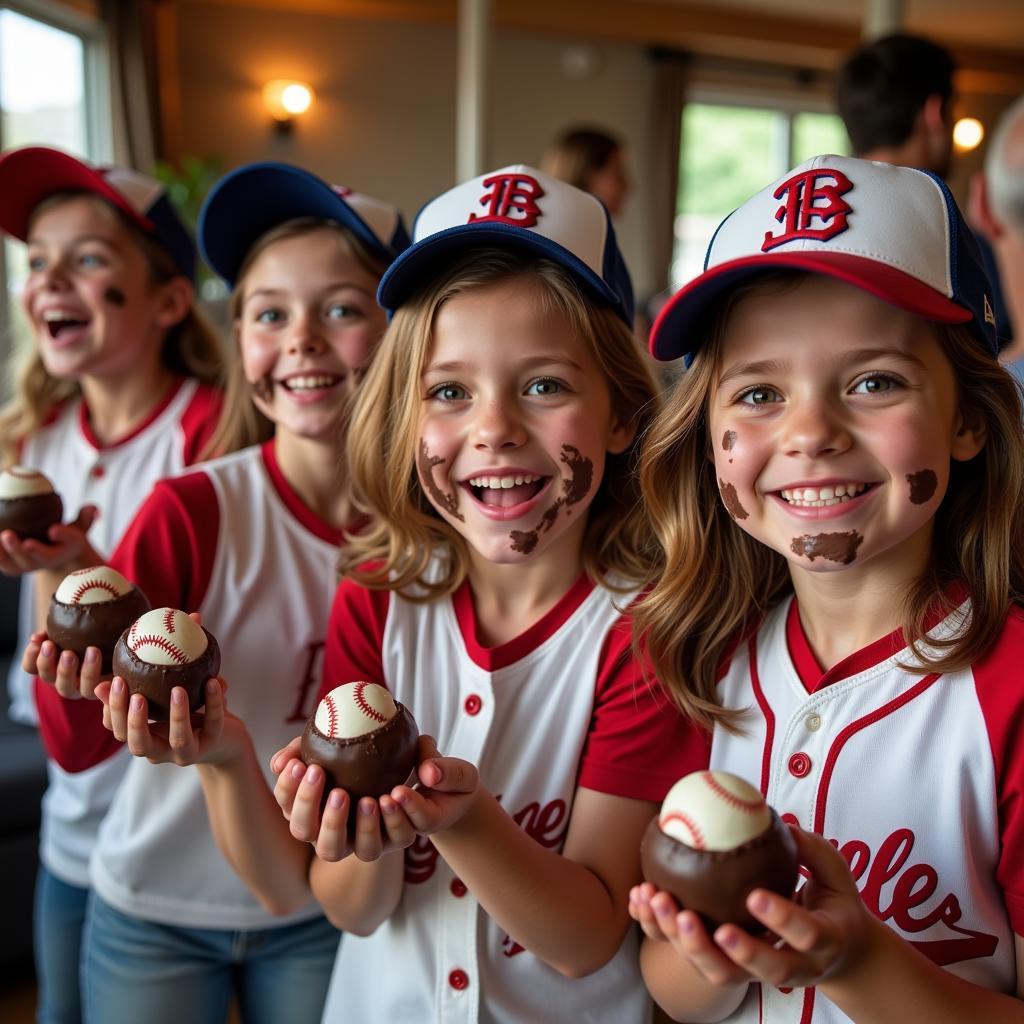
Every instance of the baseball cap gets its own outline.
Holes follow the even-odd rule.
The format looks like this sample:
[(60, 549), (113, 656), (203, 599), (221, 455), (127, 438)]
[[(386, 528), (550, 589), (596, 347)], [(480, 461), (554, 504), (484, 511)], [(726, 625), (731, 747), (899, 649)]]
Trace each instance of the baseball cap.
[(683, 357), (689, 366), (699, 342), (698, 324), (712, 303), (746, 278), (773, 268), (792, 268), (834, 277), (866, 290), (885, 301), (928, 320), (968, 326), (983, 348), (994, 356), (998, 351), (990, 286), (977, 243), (943, 180), (926, 171), (853, 158), (825, 155), (811, 158), (748, 200), (719, 225), (708, 247), (703, 272), (669, 300), (655, 321), (650, 338), (650, 352), (661, 361)]
[(414, 222), (412, 246), (396, 259), (380, 282), (377, 302), (390, 313), (402, 304), (416, 288), (448, 263), (452, 255), (475, 246), (495, 245), (501, 248), (512, 248), (552, 260), (567, 269), (591, 294), (610, 306), (632, 327), (633, 296), (630, 278), (605, 207), (596, 197), (526, 165), (513, 165), (471, 179), (441, 194), (423, 207)]
[(250, 247), (267, 231), (292, 219), (308, 217), (334, 221), (351, 231), (377, 256), (388, 264), (410, 244), (408, 233), (398, 209), (382, 201), (340, 186), (333, 186), (302, 168), (280, 162), (259, 162), (242, 166), (224, 176), (213, 188), (203, 204), (198, 223), (200, 249), (207, 263), (233, 287)]
[(194, 281), (196, 256), (193, 239), (176, 212), (164, 186), (155, 179), (130, 169), (114, 166), (93, 166), (65, 152), (47, 147), (33, 146), (13, 150), (0, 155), (0, 228), (20, 241), (26, 241), (32, 213), (43, 200), (56, 193), (66, 191), (85, 191), (102, 198), (126, 215), (141, 231), (155, 240), (168, 252), (181, 274)]

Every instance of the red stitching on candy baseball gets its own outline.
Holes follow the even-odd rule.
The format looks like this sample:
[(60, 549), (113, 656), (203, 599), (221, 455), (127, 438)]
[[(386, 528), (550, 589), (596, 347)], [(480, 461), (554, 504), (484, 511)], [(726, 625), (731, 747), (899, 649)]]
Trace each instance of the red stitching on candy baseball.
[(764, 807), (763, 800), (751, 801), (744, 800), (729, 791), (716, 780), (711, 772), (702, 772), (703, 780), (715, 794), (735, 808), (751, 813), (758, 813)]
[(115, 598), (120, 596), (116, 587), (108, 581), (102, 580), (95, 580), (80, 585), (73, 594), (70, 603), (73, 604), (79, 603), (82, 596), (90, 590), (95, 589), (99, 589), (104, 590), (112, 594)]
[(364, 696), (364, 690), (370, 684), (363, 682), (356, 684), (354, 698), (357, 705), (364, 715), (373, 720), (383, 724), (387, 721), (385, 716), (372, 707), (367, 701)]
[(168, 609), (164, 616), (164, 627), (168, 632), (172, 634), (175, 632), (174, 621), (175, 610), (171, 609)]
[(665, 825), (670, 822), (676, 821), (683, 825), (693, 841), (693, 848), (700, 850), (705, 849), (705, 840), (702, 831), (695, 821), (684, 812), (672, 811), (662, 816), (659, 822), (661, 829), (665, 832)]
[(337, 733), (337, 710), (334, 702), (331, 696), (327, 695), (324, 699), (328, 711), (329, 719), (329, 730), (328, 735), (332, 738), (336, 737)]
[(154, 646), (164, 650), (179, 663), (186, 663), (190, 660), (183, 651), (165, 638), (157, 634), (148, 634), (136, 638), (130, 644), (132, 650), (137, 653), (140, 647), (147, 646)]

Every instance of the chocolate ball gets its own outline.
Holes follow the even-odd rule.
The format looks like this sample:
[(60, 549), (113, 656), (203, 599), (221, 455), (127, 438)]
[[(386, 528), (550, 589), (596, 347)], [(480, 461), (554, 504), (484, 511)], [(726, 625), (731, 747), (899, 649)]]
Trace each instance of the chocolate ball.
[(372, 683), (352, 682), (335, 688), (320, 702), (315, 715), (308, 720), (301, 739), (300, 756), (307, 764), (316, 764), (324, 769), (328, 780), (324, 793), (325, 797), (334, 786), (346, 790), (350, 798), (349, 824), (352, 825), (358, 801), (367, 796), (376, 799), (396, 786), (408, 782), (417, 767), (418, 727), (408, 709), (393, 700), (385, 688)]
[[(723, 923), (732, 923), (757, 934), (765, 929), (746, 909), (746, 898), (754, 888), (764, 888), (787, 898), (792, 896), (798, 877), (797, 846), (789, 829), (753, 788), (737, 777), (723, 772), (700, 772), (679, 781), (666, 798), (660, 814), (652, 819), (644, 834), (641, 847), (641, 861), (644, 879), (674, 896), (680, 907), (697, 912), (710, 932)], [(697, 793), (696, 776), (712, 777), (704, 782), (709, 795)], [(676, 788), (689, 782), (681, 800)], [(740, 841), (732, 844), (738, 834)]]
[(48, 527), (62, 520), (63, 504), (60, 495), (55, 492), (51, 483), (41, 472), (21, 466), (13, 466), (0, 472), (0, 530), (13, 530), (23, 540), (32, 539), (49, 544)]
[(162, 608), (147, 612), (135, 621), (119, 638), (113, 653), (113, 673), (123, 678), (131, 694), (140, 693), (147, 699), (150, 720), (165, 721), (169, 718), (171, 691), (175, 686), (182, 686), (187, 694), (190, 712), (198, 710), (205, 703), (205, 683), (218, 674), (220, 667), (220, 651), (215, 637), (181, 610)]
[(144, 593), (110, 566), (96, 566), (74, 572), (65, 577), (51, 599), (46, 624), (47, 635), (61, 651), (72, 650), (81, 661), (88, 646), (98, 647), (102, 656), (102, 674), (111, 674), (113, 653), (119, 637), (138, 618), (151, 608)]

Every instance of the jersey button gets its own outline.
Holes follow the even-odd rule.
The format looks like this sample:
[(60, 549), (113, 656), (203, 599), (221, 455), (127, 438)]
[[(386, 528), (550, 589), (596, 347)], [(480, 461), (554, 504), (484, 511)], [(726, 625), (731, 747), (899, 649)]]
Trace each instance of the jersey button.
[(90, 475), (94, 478), (99, 479), (106, 475), (105, 474), (105, 468), (101, 465), (97, 465), (92, 468)]
[(788, 768), (791, 774), (797, 778), (802, 778), (809, 774), (812, 766), (812, 762), (808, 755), (802, 752), (799, 752), (792, 755), (788, 763)]
[(460, 991), (469, 987), (469, 978), (464, 970), (456, 968), (450, 972), (448, 979), (450, 986), (454, 989)]
[(473, 716), (478, 714), (482, 707), (482, 700), (477, 694), (471, 694), (465, 700), (464, 705), (464, 709), (468, 715)]
[(466, 895), (468, 889), (464, 882), (458, 878), (454, 878), (450, 884), (450, 891), (455, 897), (460, 898)]
[(815, 712), (806, 717), (805, 721), (805, 725), (808, 731), (814, 732), (820, 729), (822, 722), (821, 716)]

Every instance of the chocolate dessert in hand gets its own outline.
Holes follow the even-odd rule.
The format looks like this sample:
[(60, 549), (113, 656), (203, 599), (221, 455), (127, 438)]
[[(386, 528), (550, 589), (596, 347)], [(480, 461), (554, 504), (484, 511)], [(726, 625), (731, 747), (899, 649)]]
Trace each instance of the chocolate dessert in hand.
[(675, 784), (665, 798), (659, 815), (653, 818), (645, 832), (640, 852), (644, 879), (674, 896), (681, 908), (697, 912), (710, 932), (723, 923), (733, 923), (756, 934), (765, 929), (746, 909), (746, 898), (754, 888), (763, 888), (788, 898), (793, 894), (798, 874), (797, 847), (789, 829), (753, 786), (734, 775), (716, 770), (689, 774)]
[(21, 540), (34, 539), (43, 543), (49, 543), (48, 530), (51, 525), (62, 522), (63, 502), (46, 476), (35, 470), (16, 465), (0, 472), (0, 531), (9, 529), (15, 531)]
[(82, 661), (87, 646), (99, 647), (102, 657), (102, 674), (111, 674), (114, 649), (122, 633), (140, 616), (150, 609), (149, 602), (140, 589), (109, 566), (95, 566), (73, 572), (65, 577), (51, 599), (46, 624), (47, 635), (61, 651), (72, 650)]
[(417, 767), (418, 729), (412, 716), (404, 706), (394, 701), (386, 688), (369, 682), (350, 682), (332, 689), (320, 702), (314, 716), (308, 720), (301, 740), (300, 755), (305, 764), (318, 764), (327, 774), (324, 797), (335, 787), (344, 789), (350, 797), (349, 825), (352, 825), (358, 801), (365, 796), (376, 798), (389, 792), (394, 786), (407, 783)]
[(205, 704), (205, 682), (218, 674), (220, 667), (220, 651), (216, 640), (211, 633), (191, 619), (184, 611), (168, 608), (160, 608), (145, 613), (122, 634), (115, 647), (113, 658), (113, 672), (124, 679), (130, 694), (141, 693), (147, 699), (150, 719), (165, 722), (169, 716), (171, 692), (175, 686), (182, 686), (186, 691), (190, 711), (196, 711)]

